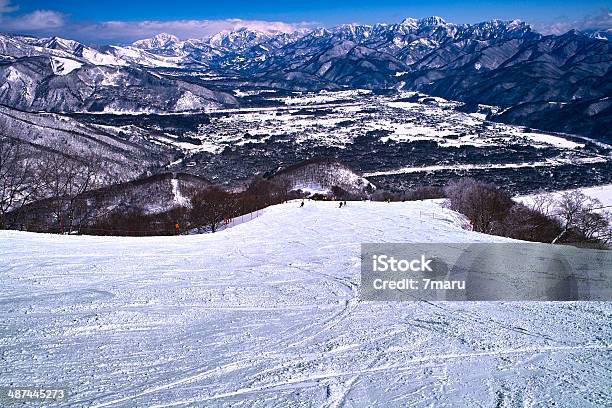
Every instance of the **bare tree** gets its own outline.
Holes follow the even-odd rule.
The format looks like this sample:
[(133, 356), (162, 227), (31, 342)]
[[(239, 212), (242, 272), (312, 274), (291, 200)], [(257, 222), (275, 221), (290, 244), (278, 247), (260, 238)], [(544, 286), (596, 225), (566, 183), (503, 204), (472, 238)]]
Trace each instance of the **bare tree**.
[(557, 203), (557, 210), (555, 214), (559, 217), (563, 225), (563, 229), (559, 235), (551, 243), (556, 243), (564, 237), (569, 231), (577, 226), (577, 221), (581, 212), (586, 212), (591, 205), (589, 197), (579, 191), (570, 191), (562, 194)]
[(74, 159), (60, 154), (49, 152), (43, 156), (42, 165), (43, 193), (48, 199), (48, 209), (59, 232), (72, 231), (75, 226), (80, 226), (91, 213), (87, 207), (87, 200), (84, 196), (85, 192), (97, 188), (100, 184), (100, 169), (99, 162), (94, 156), (87, 156), (83, 159)]
[(555, 205), (555, 199), (549, 194), (543, 193), (535, 196), (529, 207), (533, 210), (542, 214), (546, 216), (550, 216), (553, 213)]
[(290, 198), (290, 193), (293, 188), (293, 184), (291, 180), (287, 177), (282, 176), (277, 179), (273, 181), (274, 184), (278, 189), (281, 200), (284, 202), (288, 201)]
[(282, 202), (282, 195), (277, 184), (269, 180), (264, 179), (260, 177), (256, 177), (251, 182), (245, 193), (253, 198), (258, 208), (262, 208), (267, 206), (276, 204)]
[(578, 215), (576, 224), (579, 232), (589, 241), (597, 241), (605, 245), (612, 243), (612, 231), (610, 214), (606, 212), (584, 212)]
[(506, 215), (509, 209), (515, 204), (509, 195), (493, 185), (476, 181), (472, 179), (463, 179), (448, 184), (444, 191), (450, 202), (450, 208), (463, 214), (469, 218), (475, 231), (487, 233), (491, 233), (495, 222), (501, 221)]
[(522, 240), (538, 242), (550, 242), (558, 235), (561, 230), (561, 226), (559, 220), (546, 215), (538, 211), (518, 203), (511, 207), (503, 219), (495, 223), (492, 233), (499, 235)]
[(21, 141), (12, 139), (5, 136), (0, 136), (0, 230), (5, 228), (6, 217), (7, 213), (21, 207), (34, 199), (38, 190), (38, 181), (36, 175), (36, 164), (35, 160), (28, 156), (25, 147)]
[(208, 226), (214, 234), (218, 228), (224, 220), (234, 215), (236, 208), (236, 200), (233, 194), (229, 193), (218, 187), (210, 187), (196, 193), (191, 200), (192, 207), (191, 211), (192, 219), (200, 225)]
[(608, 212), (601, 211), (602, 203), (598, 200), (587, 196), (579, 190), (562, 193), (557, 203), (557, 209), (556, 214), (562, 222), (563, 229), (559, 235), (552, 241), (556, 243), (563, 239), (571, 230), (583, 239), (590, 241), (598, 241), (604, 244), (608, 244), (612, 241), (611, 216)]

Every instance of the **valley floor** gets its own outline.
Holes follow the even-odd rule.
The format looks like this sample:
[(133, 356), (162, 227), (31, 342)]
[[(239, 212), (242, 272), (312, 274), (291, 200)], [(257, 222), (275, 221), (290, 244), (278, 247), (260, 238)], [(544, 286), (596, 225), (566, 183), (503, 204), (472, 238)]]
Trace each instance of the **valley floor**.
[(135, 238), (64, 236), (0, 231), (0, 386), (66, 386), (70, 394), (63, 406), (151, 406), (444, 406), (612, 406), (612, 302), (438, 302), (365, 302), (359, 300), (360, 243), (371, 242), (488, 242), (505, 240), (464, 230), (462, 217), (431, 202), (390, 203), (352, 202), (340, 210), (334, 202), (309, 202), (301, 209), (297, 202), (270, 207), (257, 218), (214, 234), (171, 237)]

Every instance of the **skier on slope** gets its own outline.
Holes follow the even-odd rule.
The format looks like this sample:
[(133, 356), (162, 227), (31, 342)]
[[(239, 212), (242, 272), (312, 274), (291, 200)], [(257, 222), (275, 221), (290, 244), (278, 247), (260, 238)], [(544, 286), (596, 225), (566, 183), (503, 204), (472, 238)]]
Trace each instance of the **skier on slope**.
[(304, 207), (304, 203), (305, 205), (304, 201), (303, 199), (300, 205), (300, 208)]

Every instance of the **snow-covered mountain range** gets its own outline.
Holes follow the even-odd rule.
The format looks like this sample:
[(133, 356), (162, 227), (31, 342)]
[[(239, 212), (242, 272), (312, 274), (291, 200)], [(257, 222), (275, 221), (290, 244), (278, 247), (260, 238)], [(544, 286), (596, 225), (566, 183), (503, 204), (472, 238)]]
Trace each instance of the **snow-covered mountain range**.
[[(592, 122), (592, 113), (598, 115), (597, 121), (607, 123), (612, 115), (611, 46), (606, 32), (586, 33), (571, 31), (559, 36), (538, 34), (525, 22), (496, 20), (473, 24), (453, 25), (438, 16), (418, 20), (408, 18), (397, 24), (357, 25), (349, 24), (328, 28), (305, 29), (291, 33), (254, 31), (246, 28), (218, 33), (208, 38), (183, 40), (165, 33), (127, 45), (91, 46), (60, 38), (40, 38), (0, 35), (0, 103), (19, 109), (63, 112), (86, 111), (190, 111), (241, 104), (232, 91), (245, 86), (295, 90), (309, 90), (354, 88), (415, 90), (450, 99), (501, 106), (508, 109), (507, 120), (537, 127), (541, 123), (555, 125), (555, 130), (575, 131), (576, 125)], [(535, 112), (538, 118), (535, 124), (530, 118)]]

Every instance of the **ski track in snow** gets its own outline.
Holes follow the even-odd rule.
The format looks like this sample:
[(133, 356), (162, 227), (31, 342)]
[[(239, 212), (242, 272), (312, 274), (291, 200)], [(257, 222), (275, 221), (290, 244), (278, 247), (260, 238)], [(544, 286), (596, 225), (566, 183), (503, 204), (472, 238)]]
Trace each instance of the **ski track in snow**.
[(169, 237), (130, 238), (66, 236), (0, 231), (0, 385), (64, 386), (69, 390), (69, 399), (57, 405), (69, 407), (196, 406), (453, 406), (604, 406), (612, 404), (612, 305), (608, 302), (367, 302), (359, 300), (360, 242), (497, 242), (505, 239), (462, 230), (462, 217), (430, 201), (403, 203), (350, 202), (341, 210), (335, 202), (309, 202), (301, 209), (296, 201), (268, 208), (257, 217), (215, 234)]

